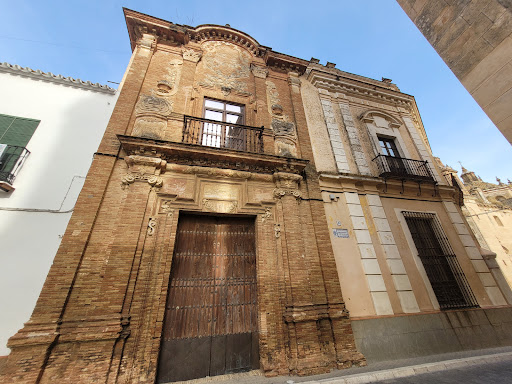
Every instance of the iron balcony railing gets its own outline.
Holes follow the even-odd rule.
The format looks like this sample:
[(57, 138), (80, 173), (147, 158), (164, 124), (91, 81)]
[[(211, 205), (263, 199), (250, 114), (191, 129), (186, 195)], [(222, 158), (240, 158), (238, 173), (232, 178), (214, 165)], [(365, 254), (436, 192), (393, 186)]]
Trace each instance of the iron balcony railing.
[(412, 179), (430, 181), (435, 181), (432, 173), (428, 165), (427, 161), (422, 161), (410, 159), (389, 156), (381, 154), (372, 159), (377, 165), (380, 177), (389, 178)]
[(185, 115), (182, 141), (186, 143), (206, 146), (220, 148), (226, 148), (241, 151), (263, 153), (263, 133), (264, 127), (254, 127), (194, 117)]
[(0, 181), (6, 181), (10, 184), (12, 184), (18, 172), (22, 166), (24, 162), (30, 153), (26, 148), (18, 146), (0, 144)]

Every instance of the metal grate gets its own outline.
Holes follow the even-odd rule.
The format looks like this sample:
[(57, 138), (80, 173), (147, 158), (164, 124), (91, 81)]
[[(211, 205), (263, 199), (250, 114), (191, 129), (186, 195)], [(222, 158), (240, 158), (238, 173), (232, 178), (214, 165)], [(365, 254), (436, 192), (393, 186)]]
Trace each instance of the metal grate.
[(436, 182), (430, 169), (427, 161), (423, 161), (397, 157), (396, 157), (381, 154), (372, 159), (377, 165), (380, 177), (389, 178), (409, 179)]
[(226, 148), (241, 151), (263, 153), (263, 128), (254, 127), (237, 124), (187, 116), (184, 116), (183, 142), (193, 144), (221, 148)]
[(8, 145), (4, 145), (0, 144), (0, 181), (6, 181), (11, 184), (13, 183), (16, 176), (18, 172), (22, 166), (24, 162), (30, 153), (26, 148), (18, 146)]
[(412, 236), (420, 258), (437, 299), (441, 309), (471, 308), (478, 307), (476, 299), (472, 292), (465, 275), (460, 266), (452, 248), (449, 243), (435, 214), (431, 213), (414, 212), (402, 211)]

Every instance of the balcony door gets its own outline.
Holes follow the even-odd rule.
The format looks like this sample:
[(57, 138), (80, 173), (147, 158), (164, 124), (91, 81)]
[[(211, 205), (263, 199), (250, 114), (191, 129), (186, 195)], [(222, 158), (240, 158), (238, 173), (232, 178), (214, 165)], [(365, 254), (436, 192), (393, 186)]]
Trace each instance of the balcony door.
[(160, 354), (157, 383), (164, 383), (246, 371), (259, 368), (259, 354), (257, 316), (256, 261), (254, 218), (187, 215), (180, 215), (175, 248), (172, 265)]
[(207, 146), (227, 148), (246, 151), (246, 132), (240, 125), (244, 125), (244, 107), (241, 105), (233, 104), (222, 101), (205, 98), (204, 107), (204, 118), (210, 120), (217, 121), (220, 123), (208, 122), (203, 122), (201, 144)]
[(386, 156), (386, 161), (384, 162), (384, 166), (387, 167), (386, 172), (396, 175), (407, 175), (408, 173), (403, 160), (400, 155), (396, 145), (394, 139), (379, 136), (378, 138), (382, 154)]

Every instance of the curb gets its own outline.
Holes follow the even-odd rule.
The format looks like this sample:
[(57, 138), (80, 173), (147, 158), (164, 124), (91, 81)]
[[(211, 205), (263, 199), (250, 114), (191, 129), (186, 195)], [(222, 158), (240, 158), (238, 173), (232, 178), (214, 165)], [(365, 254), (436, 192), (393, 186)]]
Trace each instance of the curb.
[[(410, 366), (357, 374), (340, 377), (302, 382), (299, 384), (362, 384), (376, 382), (386, 380), (413, 376), (422, 374), (454, 369), (466, 368), (476, 363), (483, 364), (495, 363), (505, 361), (512, 359), (512, 352), (505, 352), (496, 354), (441, 361), (437, 362)], [(294, 380), (288, 380), (286, 384), (295, 384)]]

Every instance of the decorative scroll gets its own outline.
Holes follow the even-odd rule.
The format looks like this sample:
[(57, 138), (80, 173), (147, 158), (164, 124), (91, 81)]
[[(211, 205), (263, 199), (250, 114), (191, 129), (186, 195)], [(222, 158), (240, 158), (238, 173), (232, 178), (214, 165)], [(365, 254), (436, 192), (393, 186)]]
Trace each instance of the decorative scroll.
[(281, 225), (277, 223), (275, 224), (274, 225), (274, 230), (275, 238), (280, 238), (281, 234)]
[(155, 228), (157, 223), (156, 218), (152, 217), (151, 217), (149, 221), (148, 226), (147, 232), (148, 236), (153, 236), (154, 232), (155, 232)]
[(163, 184), (163, 179), (155, 175), (148, 175), (132, 173), (128, 173), (122, 178), (121, 183), (121, 187), (124, 189), (129, 185), (137, 181), (145, 181), (151, 186), (156, 188), (160, 188)]

